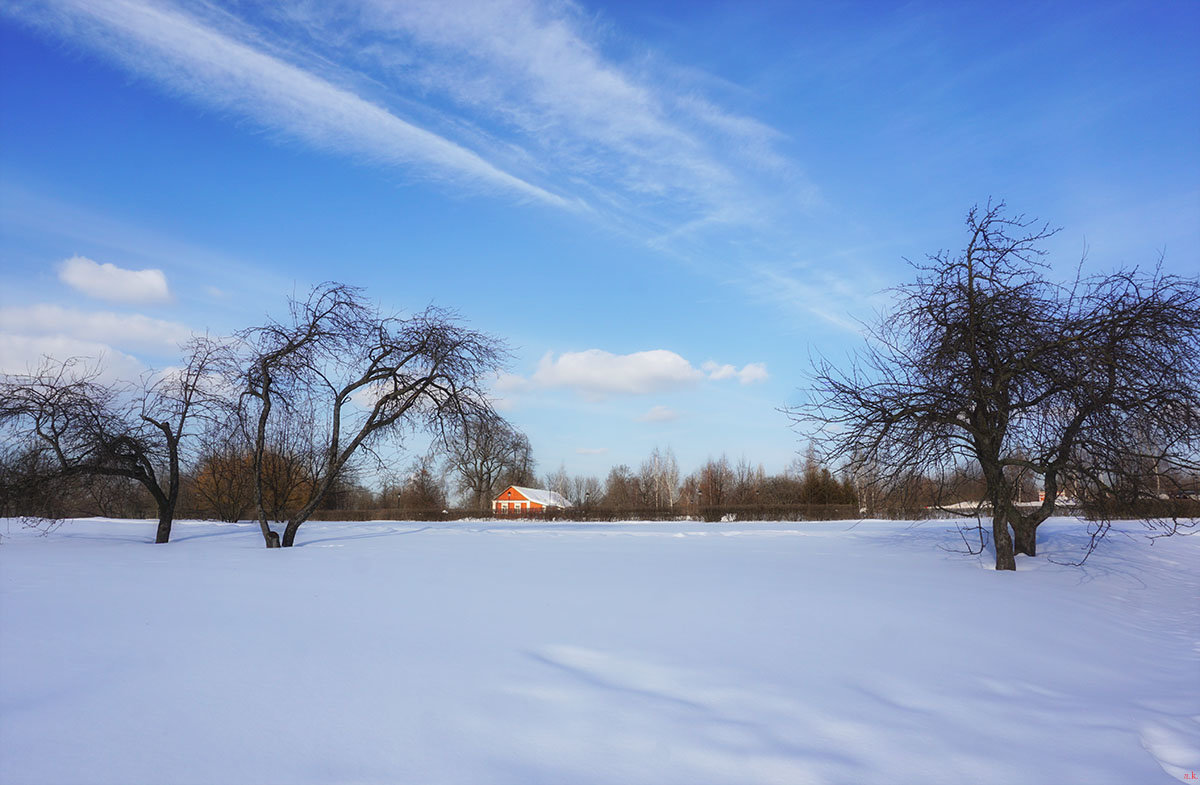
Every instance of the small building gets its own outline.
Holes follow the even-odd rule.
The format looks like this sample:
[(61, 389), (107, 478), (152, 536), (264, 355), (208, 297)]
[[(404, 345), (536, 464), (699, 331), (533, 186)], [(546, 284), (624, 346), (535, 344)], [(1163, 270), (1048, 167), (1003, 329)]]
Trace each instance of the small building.
[(493, 501), (493, 512), (497, 514), (520, 514), (534, 512), (542, 512), (550, 508), (563, 508), (572, 507), (571, 502), (557, 492), (541, 489), (535, 489), (517, 486), (509, 486), (498, 495)]

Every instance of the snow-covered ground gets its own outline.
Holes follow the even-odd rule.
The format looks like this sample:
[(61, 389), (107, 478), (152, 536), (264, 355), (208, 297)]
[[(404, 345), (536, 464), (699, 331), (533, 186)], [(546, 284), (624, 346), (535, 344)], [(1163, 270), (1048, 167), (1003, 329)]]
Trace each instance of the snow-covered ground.
[[(1115, 533), (1082, 568), (1020, 557), (1018, 573), (994, 573), (989, 558), (948, 553), (960, 541), (947, 522), (661, 524), (401, 523), (308, 523), (291, 551), (267, 551), (253, 524), (177, 523), (172, 544), (155, 547), (151, 523), (82, 519), (41, 538), (12, 521), (0, 525), (0, 783), (550, 783), (1157, 783), (1200, 773), (1200, 536), (1148, 541)], [(1062, 519), (1043, 526), (1045, 555), (1075, 559), (1087, 535), (1082, 524)]]

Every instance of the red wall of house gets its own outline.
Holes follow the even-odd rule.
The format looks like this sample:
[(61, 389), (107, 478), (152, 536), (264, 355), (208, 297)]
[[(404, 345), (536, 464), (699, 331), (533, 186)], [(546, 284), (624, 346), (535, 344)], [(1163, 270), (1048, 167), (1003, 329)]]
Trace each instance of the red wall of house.
[(501, 509), (500, 502), (504, 503), (521, 502), (525, 503), (520, 511), (524, 512), (526, 509), (530, 511), (539, 511), (543, 510), (543, 505), (534, 502), (530, 502), (524, 495), (510, 486), (497, 497), (493, 501), (493, 510), (512, 512), (515, 510), (510, 506), (507, 510)]

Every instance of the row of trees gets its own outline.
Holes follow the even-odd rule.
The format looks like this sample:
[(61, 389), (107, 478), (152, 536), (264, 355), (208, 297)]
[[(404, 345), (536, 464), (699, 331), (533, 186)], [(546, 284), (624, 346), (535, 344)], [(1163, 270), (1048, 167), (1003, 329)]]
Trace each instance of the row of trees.
[[(840, 480), (826, 467), (818, 465), (812, 448), (803, 460), (797, 459), (779, 475), (768, 475), (761, 465), (752, 465), (744, 459), (732, 465), (725, 456), (707, 461), (693, 473), (681, 477), (673, 451), (655, 448), (636, 471), (624, 464), (613, 467), (604, 479), (590, 475), (570, 475), (564, 467), (543, 476), (537, 475), (529, 443), (519, 434), (521, 449), (509, 451), (510, 458), (484, 470), (486, 455), (465, 454), (457, 444), (450, 450), (434, 450), (416, 459), (374, 493), (350, 479), (342, 492), (328, 497), (326, 508), (343, 512), (393, 511), (412, 516), (434, 515), (452, 507), (479, 513), (490, 511), (492, 498), (509, 485), (545, 488), (559, 493), (577, 509), (588, 512), (657, 513), (672, 511), (690, 515), (700, 507), (728, 510), (805, 505), (855, 505), (857, 494), (848, 476)], [(225, 520), (237, 520), (252, 507), (248, 456), (210, 453), (190, 487), (191, 508)], [(303, 494), (309, 475), (302, 463), (268, 451), (267, 493), (268, 509), (273, 520), (283, 520)]]
[[(0, 455), (0, 504), (5, 514), (36, 514), (51, 517), (92, 512), (115, 517), (154, 514), (158, 520), (155, 542), (169, 542), (173, 522), (181, 512), (232, 521), (255, 517), (268, 547), (293, 545), (298, 528), (320, 510), (394, 509), (410, 514), (435, 514), (454, 503), (482, 513), (499, 491), (510, 484), (553, 488), (580, 508), (621, 513), (771, 505), (854, 503), (853, 489), (816, 464), (815, 453), (782, 475), (770, 477), (744, 460), (734, 465), (721, 456), (682, 478), (673, 452), (656, 450), (636, 469), (616, 465), (605, 478), (567, 475), (565, 468), (539, 478), (529, 440), (490, 407), (480, 384), (504, 359), (498, 341), (462, 327), (453, 315), (432, 308), (408, 320), (382, 315), (367, 303), (359, 289), (332, 283), (316, 287), (307, 299), (289, 302), (289, 316), (220, 340), (207, 337), (193, 339), (179, 368), (127, 382), (105, 381), (98, 366), (76, 359), (48, 360), (34, 373), (3, 378), (0, 417), (4, 448)], [(382, 469), (384, 439), (399, 441), (416, 430), (432, 437), (430, 451), (375, 492), (357, 481), (367, 469)]]
[(741, 509), (823, 504), (854, 505), (858, 499), (848, 477), (839, 481), (828, 468), (818, 464), (815, 452), (811, 448), (803, 460), (797, 459), (779, 475), (768, 475), (762, 466), (752, 464), (744, 458), (733, 464), (725, 456), (707, 461), (691, 474), (682, 477), (672, 450), (655, 448), (636, 470), (625, 464), (614, 466), (603, 481), (591, 476), (569, 476), (563, 468), (546, 476), (542, 486), (560, 493), (576, 507), (622, 513), (673, 510), (690, 513), (699, 508), (719, 509), (734, 512)]
[[(315, 288), (307, 299), (290, 301), (288, 318), (270, 321), (223, 340), (199, 338), (189, 343), (183, 367), (132, 382), (104, 382), (97, 369), (76, 360), (47, 361), (33, 374), (5, 377), (0, 388), (0, 431), (9, 450), (1, 473), (5, 500), (54, 502), (65, 491), (102, 488), (112, 482), (140, 485), (153, 501), (158, 519), (156, 542), (168, 542), (191, 456), (196, 498), (206, 498), (220, 517), (239, 516), (248, 495), (267, 547), (292, 546), (298, 530), (317, 510), (353, 488), (354, 469), (375, 458), (383, 443), (421, 430), (446, 445), (471, 441), (478, 423), (500, 422), (484, 394), (484, 383), (500, 368), (506, 354), (500, 341), (462, 326), (456, 315), (433, 307), (406, 319), (382, 313), (355, 287), (329, 282)], [(271, 525), (283, 521), (282, 533)]]
[[(494, 497), (511, 484), (556, 490), (583, 514), (697, 514), (701, 509), (734, 512), (814, 505), (855, 505), (857, 494), (848, 476), (839, 480), (829, 469), (818, 464), (813, 449), (775, 476), (743, 459), (733, 465), (725, 456), (707, 461), (690, 475), (681, 476), (673, 451), (655, 448), (635, 471), (625, 464), (613, 467), (604, 479), (588, 475), (569, 475), (564, 467), (538, 477), (528, 440), (504, 423), (494, 424), (508, 435), (500, 454), (466, 452), (460, 443), (438, 445), (372, 490), (358, 479), (362, 461), (347, 464), (314, 511), (332, 514), (398, 514), (414, 517), (439, 517), (452, 506), (459, 512), (487, 513)], [(295, 519), (316, 494), (321, 468), (319, 446), (303, 437), (312, 430), (287, 420), (269, 432), (257, 471), (251, 444), (230, 422), (205, 418), (205, 427), (192, 437), (193, 449), (182, 451), (174, 514), (236, 522), (261, 511), (268, 521), (282, 524)], [(114, 473), (83, 471), (65, 472), (51, 460), (52, 452), (34, 442), (11, 447), (0, 458), (0, 514), (38, 513), (55, 518), (95, 513), (109, 517), (142, 517), (159, 512), (154, 494), (145, 493), (144, 483)]]

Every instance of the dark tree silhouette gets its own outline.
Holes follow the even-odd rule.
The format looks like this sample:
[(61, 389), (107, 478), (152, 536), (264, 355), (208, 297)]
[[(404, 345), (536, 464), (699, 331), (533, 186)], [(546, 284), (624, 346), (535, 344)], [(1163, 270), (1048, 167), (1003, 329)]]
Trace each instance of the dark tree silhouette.
[[(344, 475), (352, 458), (370, 452), (380, 439), (401, 434), (407, 429), (424, 429), (444, 438), (466, 418), (491, 411), (481, 383), (497, 370), (505, 354), (498, 340), (460, 326), (453, 314), (433, 307), (408, 318), (389, 317), (367, 302), (359, 288), (336, 283), (319, 284), (305, 301), (290, 301), (290, 319), (245, 331), (241, 336), (247, 351), (242, 363), (241, 419), (253, 447), (252, 467), (255, 478), (255, 508), (267, 547), (292, 546), (297, 532)], [(302, 413), (312, 418), (315, 464), (303, 503), (290, 515), (281, 538), (270, 527), (265, 503), (270, 425), (275, 418), (295, 418)]]
[(22, 441), (38, 445), (44, 453), (49, 473), (38, 480), (41, 486), (68, 478), (109, 477), (130, 479), (142, 485), (154, 500), (158, 513), (156, 543), (168, 543), (180, 492), (183, 441), (190, 435), (193, 423), (204, 415), (214, 397), (210, 384), (221, 346), (206, 338), (195, 339), (186, 346), (188, 357), (183, 367), (168, 373), (144, 376), (140, 385), (102, 382), (99, 369), (77, 358), (60, 361), (47, 359), (34, 374), (7, 376), (0, 385), (0, 424)]
[[(1196, 472), (1200, 437), (1200, 282), (1160, 272), (1122, 271), (1061, 286), (1046, 279), (1041, 244), (1055, 232), (1021, 216), (1006, 217), (1003, 202), (967, 213), (967, 245), (959, 254), (939, 253), (916, 265), (917, 281), (897, 290), (895, 307), (871, 328), (867, 346), (845, 370), (822, 358), (816, 362), (811, 399), (791, 412), (800, 426), (814, 428), (828, 460), (845, 461), (850, 472), (886, 489), (913, 489), (915, 477), (930, 485), (935, 503), (951, 500), (970, 465), (977, 467), (985, 488), (980, 511), (990, 511), (997, 570), (1015, 570), (1015, 552), (1036, 555), (1036, 529), (1053, 512), (1059, 492), (1068, 492), (1104, 522), (1123, 501), (1150, 498), (1164, 477)], [(1031, 509), (1018, 505), (1018, 488), (1032, 477), (1042, 480), (1045, 501)], [(1163, 518), (1147, 524), (1172, 533), (1180, 523)]]
[(493, 498), (508, 485), (536, 485), (534, 458), (528, 438), (505, 420), (493, 412), (466, 418), (448, 442), (447, 468), (455, 477), (457, 489), (472, 510), (488, 510)]

